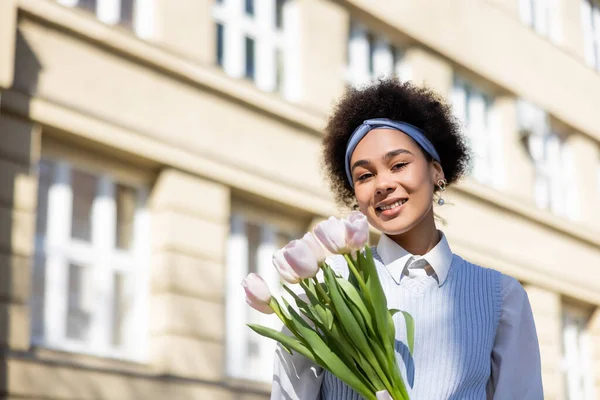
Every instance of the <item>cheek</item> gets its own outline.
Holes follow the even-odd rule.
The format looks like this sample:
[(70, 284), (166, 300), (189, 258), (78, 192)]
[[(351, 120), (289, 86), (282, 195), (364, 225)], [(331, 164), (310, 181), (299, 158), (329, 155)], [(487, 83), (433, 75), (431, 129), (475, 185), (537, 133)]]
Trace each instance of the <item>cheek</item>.
[(358, 203), (361, 212), (365, 213), (369, 206), (371, 202), (372, 194), (367, 185), (363, 184), (358, 187), (356, 187), (355, 192), (355, 197)]

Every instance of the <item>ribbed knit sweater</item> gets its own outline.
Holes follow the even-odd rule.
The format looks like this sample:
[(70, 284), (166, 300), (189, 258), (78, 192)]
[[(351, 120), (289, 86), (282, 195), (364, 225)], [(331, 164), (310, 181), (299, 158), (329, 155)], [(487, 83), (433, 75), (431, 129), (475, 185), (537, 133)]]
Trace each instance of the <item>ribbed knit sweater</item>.
[[(411, 400), (438, 400), (442, 399), (479, 400), (486, 398), (486, 385), (491, 375), (491, 355), (502, 306), (501, 276), (499, 272), (472, 264), (454, 254), (446, 280), (440, 285), (433, 279), (403, 279), (397, 285), (373, 247), (377, 268), (388, 303), (388, 308), (396, 308), (410, 313), (415, 321), (414, 355), (408, 351), (404, 317), (399, 313), (394, 316), (396, 331), (396, 354)], [(326, 370), (320, 392), (321, 400), (360, 400), (360, 396)], [(342, 259), (337, 259), (335, 268), (347, 276), (347, 267)]]

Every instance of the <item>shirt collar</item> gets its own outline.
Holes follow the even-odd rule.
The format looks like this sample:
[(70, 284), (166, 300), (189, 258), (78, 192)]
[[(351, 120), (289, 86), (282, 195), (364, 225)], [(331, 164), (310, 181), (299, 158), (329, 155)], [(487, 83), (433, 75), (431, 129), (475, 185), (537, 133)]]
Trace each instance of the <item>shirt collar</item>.
[[(413, 255), (400, 246), (384, 233), (381, 237), (377, 246), (377, 251), (384, 263), (394, 278), (399, 280), (406, 264)], [(443, 284), (448, 274), (453, 257), (453, 253), (443, 232), (439, 231), (441, 238), (437, 245), (422, 257), (427, 260), (437, 276), (439, 285)]]

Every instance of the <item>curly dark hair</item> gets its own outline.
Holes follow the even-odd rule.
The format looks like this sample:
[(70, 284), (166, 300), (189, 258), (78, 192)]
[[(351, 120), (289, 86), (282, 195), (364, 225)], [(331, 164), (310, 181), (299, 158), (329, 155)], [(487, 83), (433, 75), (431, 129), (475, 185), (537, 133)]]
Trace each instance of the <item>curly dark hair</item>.
[[(361, 89), (349, 88), (336, 105), (326, 127), (323, 142), (323, 166), (331, 188), (339, 205), (355, 208), (356, 202), (353, 189), (347, 180), (345, 169), (345, 153), (348, 140), (353, 131), (365, 120), (375, 118), (385, 118), (407, 122), (421, 129), (437, 150), (441, 160), (441, 164), (448, 184), (452, 184), (465, 175), (470, 163), (470, 156), (468, 147), (461, 132), (460, 122), (453, 116), (450, 106), (437, 94), (428, 88), (418, 87), (409, 82), (401, 82), (395, 78), (387, 78)], [(427, 159), (431, 161), (431, 156), (423, 151)]]

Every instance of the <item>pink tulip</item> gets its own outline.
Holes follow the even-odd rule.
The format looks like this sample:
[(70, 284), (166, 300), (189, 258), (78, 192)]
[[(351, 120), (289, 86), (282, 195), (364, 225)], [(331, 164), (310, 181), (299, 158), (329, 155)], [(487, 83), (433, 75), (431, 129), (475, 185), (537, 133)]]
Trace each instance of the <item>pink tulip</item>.
[(330, 218), (318, 224), (314, 230), (314, 234), (326, 249), (335, 254), (342, 254), (347, 253), (349, 249), (346, 243), (346, 230), (344, 221), (331, 216)]
[(296, 274), (298, 276), (302, 279), (311, 278), (317, 274), (319, 268), (316, 257), (307, 241), (301, 239), (299, 240), (293, 240), (284, 247), (283, 251), (285, 259)]
[(272, 260), (273, 264), (281, 277), (286, 282), (291, 284), (295, 284), (299, 282), (300, 278), (296, 272), (292, 268), (285, 258), (284, 253), (284, 249), (280, 249), (274, 253)]
[(381, 390), (383, 391), (378, 391), (376, 394), (377, 400), (393, 400), (393, 399), (387, 390)]
[(348, 247), (352, 250), (362, 250), (368, 241), (369, 235), (369, 225), (365, 215), (358, 211), (353, 211), (344, 221), (346, 232), (346, 242)]
[(271, 294), (266, 283), (260, 275), (251, 272), (242, 282), (246, 295), (246, 301), (251, 307), (264, 314), (271, 314), (275, 311), (269, 306), (271, 299)]
[(324, 261), (326, 257), (324, 249), (320, 243), (312, 233), (308, 232), (303, 236), (302, 240), (308, 245), (315, 256), (318, 264), (320, 264)]

